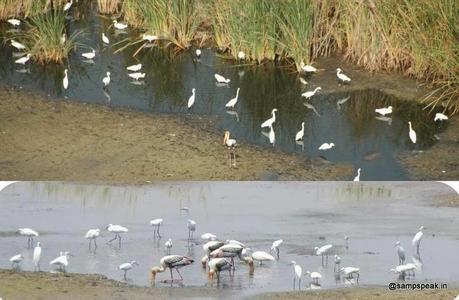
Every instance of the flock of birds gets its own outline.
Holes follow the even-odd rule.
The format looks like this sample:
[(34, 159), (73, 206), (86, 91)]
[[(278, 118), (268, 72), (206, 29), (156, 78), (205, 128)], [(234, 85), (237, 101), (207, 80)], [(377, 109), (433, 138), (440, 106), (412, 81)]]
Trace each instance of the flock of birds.
[[(253, 276), (256, 262), (260, 265), (280, 259), (280, 250), (284, 243), (282, 239), (274, 241), (268, 251), (254, 251), (243, 243), (236, 240), (229, 240), (223, 241), (218, 239), (217, 235), (210, 233), (204, 233), (200, 237), (204, 242), (203, 247), (203, 256), (200, 261), (202, 268), (206, 270), (210, 283), (216, 278), (218, 284), (221, 279), (221, 273), (227, 271), (231, 277), (236, 270), (235, 258), (248, 266), (248, 274)], [(173, 241), (169, 238), (164, 244), (166, 255), (159, 260), (159, 265), (151, 268), (150, 273), (150, 282), (154, 286), (158, 274), (169, 269), (170, 280), (161, 281), (165, 283), (183, 282), (183, 277), (180, 272), (181, 268), (192, 265), (195, 260), (191, 257), (184, 255), (171, 254), (173, 247)], [(332, 244), (314, 247), (314, 255), (322, 257), (322, 267), (328, 266), (328, 257), (333, 254), (335, 281), (342, 280), (352, 284), (359, 284), (360, 268), (353, 266), (341, 266), (342, 259), (336, 253)], [(406, 263), (406, 255), (403, 247), (399, 240), (395, 244), (398, 260), (398, 265), (389, 270), (399, 275), (399, 279), (413, 278), (418, 267), (415, 263)], [(34, 271), (41, 271), (40, 265), (42, 253), (42, 248), (39, 241), (34, 248), (34, 238), (39, 238), (39, 232), (30, 228), (21, 228), (16, 232), (27, 238), (27, 249), (33, 249), (33, 262)], [(303, 273), (303, 269), (296, 261), (290, 261), (293, 271), (293, 288), (300, 289), (302, 277), (307, 275), (310, 279), (309, 288), (320, 288), (320, 281), (323, 275), (317, 271)], [(73, 255), (68, 251), (60, 251), (59, 255), (48, 263), (60, 271), (65, 273), (69, 263), (69, 258)], [(128, 228), (120, 225), (109, 224), (105, 229), (115, 236), (106, 243), (110, 244), (117, 239), (121, 250), (121, 236), (129, 232)], [(97, 247), (97, 240), (101, 233), (100, 228), (88, 230), (84, 237), (89, 242), (89, 251), (94, 246), (94, 254)], [(160, 228), (164, 219), (158, 218), (148, 222), (153, 228), (153, 235), (155, 240), (161, 238)], [(413, 238), (412, 243), (420, 260), (419, 251), (424, 229), (422, 225)], [(140, 264), (133, 260), (121, 264), (118, 268), (123, 274), (124, 279), (127, 280), (127, 272)], [(194, 241), (194, 234), (197, 228), (197, 223), (189, 218), (186, 225), (188, 233), (188, 244)], [(24, 258), (22, 254), (17, 254), (9, 259), (13, 269), (19, 269)], [(349, 237), (345, 237), (345, 247), (349, 249)], [(179, 278), (174, 278), (174, 270)]]

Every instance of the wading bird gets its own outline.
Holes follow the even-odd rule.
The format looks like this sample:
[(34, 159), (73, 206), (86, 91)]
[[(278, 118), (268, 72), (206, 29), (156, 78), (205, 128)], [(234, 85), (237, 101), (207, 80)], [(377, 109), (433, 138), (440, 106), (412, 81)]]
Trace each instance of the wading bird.
[(336, 145), (333, 143), (324, 143), (317, 149), (325, 151), (333, 148)]
[(73, 3), (73, 0), (71, 0), (65, 4), (63, 8), (63, 10), (64, 12), (69, 10), (71, 7)]
[(395, 247), (396, 247), (399, 260), (399, 265), (403, 265), (405, 261), (405, 251), (404, 249), (401, 245), (400, 241), (398, 241), (395, 243)]
[(107, 87), (110, 83), (111, 80), (110, 75), (111, 75), (110, 72), (106, 72), (106, 76), (102, 79), (102, 81), (104, 85), (104, 87)]
[(266, 252), (262, 251), (254, 251), (251, 256), (254, 261), (258, 261), (260, 266), (261, 264), (262, 266), (263, 261), (274, 261), (275, 259), (274, 257)]
[(388, 106), (386, 109), (385, 107), (383, 108), (375, 109), (375, 112), (383, 116), (388, 115), (386, 114), (391, 114), (393, 110), (392, 111), (392, 106)]
[(67, 39), (67, 37), (65, 31), (62, 35), (60, 41), (62, 46), (63, 45), (64, 45)]
[(26, 46), (21, 43), (18, 42), (14, 40), (11, 40), (11, 45), (15, 48), (19, 50), (22, 50), (26, 48)]
[(311, 65), (307, 65), (302, 61), (301, 60), (300, 66), (303, 71), (303, 72), (308, 73), (316, 73), (317, 71), (317, 69)]
[(205, 233), (201, 235), (201, 239), (209, 241), (212, 241), (217, 239), (217, 236), (215, 234), (209, 233)]
[(298, 141), (303, 140), (304, 132), (304, 122), (302, 122), (301, 125), (301, 130), (296, 133), (295, 137), (295, 141)]
[(189, 107), (187, 108), (191, 108), (194, 104), (195, 100), (195, 88), (193, 88), (192, 91), (192, 95), (189, 97), (187, 106)]
[(20, 58), (16, 60), (15, 61), (16, 64), (23, 64), (23, 65), (27, 63), (30, 59), (31, 58), (31, 54), (30, 53), (28, 54), (27, 55)]
[(8, 19), (7, 22), (12, 25), (16, 27), (20, 26), (21, 22), (21, 21), (17, 19), (11, 18), (12, 19)]
[(302, 77), (299, 77), (299, 80), (301, 84), (306, 85), (309, 83)]
[(434, 118), (434, 122), (436, 122), (438, 120), (442, 121), (444, 120), (448, 120), (448, 116), (445, 115), (441, 113), (436, 113)]
[(200, 48), (196, 49), (195, 53), (197, 58), (200, 58), (202, 53), (200, 49), (198, 49)]
[(9, 260), (12, 264), (12, 268), (15, 269), (15, 268), (19, 268), (19, 265), (24, 258), (22, 255), (23, 254), (18, 254), (14, 256), (9, 259)]
[(423, 237), (423, 230), (425, 229), (424, 226), (421, 226), (419, 229), (419, 230), (415, 235), (412, 241), (413, 248), (414, 247), (416, 247), (417, 254), (419, 255), (419, 251), (420, 243)]
[(336, 69), (337, 73), (337, 76), (339, 80), (343, 83), (349, 83), (351, 80), (348, 76), (344, 74), (340, 68), (338, 68)]
[(161, 238), (160, 229), (161, 223), (162, 225), (163, 220), (162, 218), (158, 218), (150, 221), (150, 225), (154, 227), (154, 237), (155, 239), (157, 234), (158, 238)]
[(238, 54), (238, 59), (241, 60), (245, 60), (245, 56), (246, 57), (244, 52), (243, 51), (239, 51)]
[(208, 255), (213, 251), (225, 245), (225, 243), (221, 241), (209, 241), (203, 245), (203, 249), (206, 254), (207, 255)]
[(412, 143), (414, 143), (415, 144), (417, 140), (416, 132), (412, 129), (412, 125), (411, 121), (408, 122), (409, 126), (409, 138), (411, 139)]
[(111, 243), (113, 241), (117, 239), (119, 240), (119, 247), (121, 247), (121, 234), (129, 232), (127, 228), (120, 225), (116, 225), (110, 224), (105, 228), (110, 232), (115, 233), (115, 237), (107, 242), (107, 243)]
[(293, 287), (294, 290), (295, 288), (295, 284), (298, 279), (298, 289), (302, 288), (301, 287), (302, 269), (303, 268), (294, 261), (291, 261), (290, 265), (293, 265), (294, 269)]
[(228, 108), (234, 109), (234, 107), (236, 104), (237, 103), (239, 94), (240, 88), (238, 88), (236, 94), (237, 95), (226, 103), (225, 107)]
[(215, 80), (216, 78), (217, 83), (221, 83), (228, 84), (230, 81), (230, 79), (227, 79), (221, 75), (220, 75), (216, 73), (214, 75)]
[(360, 268), (352, 267), (344, 267), (340, 269), (340, 273), (342, 273), (343, 274), (345, 279), (350, 280), (350, 279), (354, 279), (354, 276), (356, 276), (356, 282), (358, 283), (360, 275)]
[(91, 60), (92, 59), (95, 57), (95, 51), (93, 48), (91, 52), (82, 53), (81, 56), (85, 57), (86, 58)]
[(208, 278), (212, 283), (215, 273), (217, 277), (217, 283), (221, 282), (220, 281), (220, 272), (226, 270), (230, 271), (229, 272), (230, 277), (231, 275), (231, 271), (233, 268), (233, 266), (231, 262), (224, 258), (214, 258), (209, 261), (208, 260), (209, 269), (208, 274)]
[(99, 238), (100, 233), (100, 229), (89, 229), (85, 235), (85, 240), (86, 238), (89, 242), (89, 246), (88, 244), (89, 249), (91, 249), (91, 244), (93, 240), (94, 242), (94, 246), (96, 250), (97, 246), (96, 240), (98, 236)]
[(274, 108), (271, 113), (272, 117), (261, 124), (261, 128), (263, 128), (268, 127), (268, 128), (272, 126), (272, 125), (276, 120), (276, 116), (275, 114), (278, 110), (275, 108)]
[(282, 245), (283, 241), (284, 240), (280, 239), (275, 241), (272, 243), (271, 249), (270, 247), (270, 252), (273, 252), (273, 250), (276, 254), (278, 260), (280, 257), (280, 246)]
[(151, 43), (159, 38), (158, 37), (157, 35), (143, 34), (142, 37), (142, 39), (148, 41), (150, 43)]
[(268, 135), (270, 143), (274, 148), (275, 144), (275, 133), (272, 125), (270, 126), (269, 137)]
[(395, 269), (391, 269), (390, 271), (400, 274), (404, 279), (405, 275), (412, 275), (414, 278), (415, 274), (416, 266), (412, 263), (406, 263), (408, 264), (400, 265), (396, 266)]
[(118, 269), (124, 271), (124, 277), (123, 275), (124, 280), (127, 280), (126, 274), (127, 276), (127, 271), (131, 270), (134, 266), (138, 266), (139, 265), (136, 261), (132, 261), (130, 262), (121, 264)]
[(68, 251), (61, 251), (59, 256), (50, 262), (50, 265), (52, 265), (56, 266), (60, 269), (65, 273), (66, 271), (66, 267), (67, 267), (69, 263), (68, 260), (71, 255)]
[(193, 235), (196, 230), (196, 222), (193, 220), (189, 219), (187, 220), (188, 236), (188, 241), (192, 240), (193, 239)]
[(225, 130), (223, 143), (227, 148), (228, 152), (227, 157), (229, 162), (229, 166), (236, 166), (236, 157), (235, 150), (237, 146), (237, 143), (235, 139), (231, 139), (230, 136), (230, 132)]
[(64, 71), (65, 76), (64, 74), (63, 83), (63, 87), (66, 91), (67, 90), (69, 82), (68, 77), (68, 71), (66, 68)]
[(33, 256), (33, 262), (32, 260), (34, 267), (34, 271), (38, 270), (39, 272), (40, 270), (40, 263), (42, 251), (41, 244), (40, 242), (37, 242), (37, 244), (35, 248), (34, 247)]
[(233, 270), (234, 268), (234, 257), (238, 256), (240, 260), (243, 260), (242, 255), (243, 246), (236, 244), (226, 244), (213, 251), (209, 254), (209, 258), (214, 258), (229, 257), (233, 266)]
[(321, 90), (321, 87), (317, 87), (312, 91), (308, 91), (301, 94), (301, 96), (307, 98), (305, 99), (309, 99), (316, 94), (317, 91)]
[(332, 244), (328, 244), (320, 247), (315, 247), (314, 250), (316, 251), (316, 255), (318, 256), (322, 256), (322, 265), (324, 265), (324, 258), (326, 258), (326, 264), (328, 264), (328, 257), (329, 253), (333, 246)]
[(173, 246), (172, 241), (171, 237), (170, 239), (169, 237), (168, 241), (165, 242), (166, 253), (169, 255), (170, 255), (172, 246)]
[(320, 285), (319, 283), (319, 279), (323, 278), (322, 277), (322, 275), (318, 272), (314, 272), (316, 271), (312, 272), (308, 271), (305, 273), (310, 276), (309, 277), (313, 280), (311, 281), (316, 285)]
[(134, 64), (136, 65), (131, 65), (125, 68), (129, 71), (137, 72), (137, 71), (141, 70), (142, 66), (142, 64)]
[(358, 168), (357, 173), (357, 174), (353, 180), (353, 181), (357, 182), (360, 181), (361, 169), (362, 168)]
[(121, 23), (120, 24), (117, 20), (113, 20), (114, 27), (119, 30), (123, 30), (127, 28), (128, 26), (128, 25)]
[(128, 76), (136, 80), (138, 80), (142, 78), (145, 78), (146, 74), (147, 73), (135, 72), (137, 73), (132, 73), (128, 74)]
[(153, 267), (151, 270), (151, 276), (150, 281), (151, 279), (151, 285), (155, 283), (156, 276), (158, 272), (163, 272), (168, 268), (169, 268), (171, 277), (171, 283), (175, 282), (174, 281), (172, 270), (175, 269), (179, 276), (180, 276), (180, 280), (184, 280), (179, 271), (179, 268), (181, 268), (192, 264), (194, 261), (192, 258), (184, 256), (178, 255), (169, 255), (161, 258), (160, 262), (160, 266)]
[(21, 236), (23, 236), (27, 237), (27, 248), (32, 248), (34, 243), (33, 240), (34, 237), (38, 237), (39, 235), (40, 234), (36, 231), (32, 229), (28, 228), (20, 228), (19, 227), (18, 232)]
[(236, 244), (244, 248), (245, 248), (244, 242), (243, 244), (242, 242), (235, 240), (226, 240), (225, 243), (228, 244)]
[(106, 33), (102, 33), (102, 39), (103, 43), (108, 45), (110, 42), (108, 38), (105, 34)]
[(335, 273), (340, 270), (341, 258), (341, 257), (335, 254), (334, 257), (334, 271)]

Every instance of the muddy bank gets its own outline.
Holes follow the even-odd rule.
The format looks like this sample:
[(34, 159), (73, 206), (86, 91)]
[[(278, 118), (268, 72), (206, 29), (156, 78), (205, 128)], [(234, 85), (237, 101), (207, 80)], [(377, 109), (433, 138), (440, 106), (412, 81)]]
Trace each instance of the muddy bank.
[[(107, 279), (101, 275), (55, 274), (40, 272), (18, 272), (6, 270), (0, 270), (0, 297), (7, 299), (19, 299), (23, 300), (32, 299), (82, 299), (88, 300), (95, 299), (159, 299), (172, 298), (176, 299), (191, 298), (207, 299), (211, 298), (234, 297), (234, 292), (209, 288), (160, 288), (138, 287)], [(247, 297), (254, 299), (383, 299), (452, 299), (459, 293), (459, 289), (450, 287), (446, 290), (430, 291), (393, 291), (380, 287), (362, 287), (334, 290), (273, 293)]]
[(438, 135), (439, 141), (430, 148), (420, 152), (405, 152), (399, 156), (400, 161), (405, 165), (413, 180), (457, 180), (459, 177), (459, 117), (456, 116), (449, 119), (448, 121), (448, 128), (443, 132)]
[(196, 117), (182, 118), (164, 115), (154, 115), (125, 110), (112, 110), (103, 106), (73, 103), (62, 101), (49, 101), (44, 97), (10, 88), (2, 87), (0, 91), (0, 127), (1, 139), (0, 180), (55, 180), (104, 181), (130, 183), (138, 183), (155, 180), (338, 180), (351, 180), (353, 170), (350, 165), (330, 163), (318, 160), (308, 160), (296, 155), (285, 154), (279, 151), (241, 144), (237, 152), (237, 168), (229, 169), (226, 149), (222, 144), (222, 137), (219, 132), (215, 132), (211, 118)]

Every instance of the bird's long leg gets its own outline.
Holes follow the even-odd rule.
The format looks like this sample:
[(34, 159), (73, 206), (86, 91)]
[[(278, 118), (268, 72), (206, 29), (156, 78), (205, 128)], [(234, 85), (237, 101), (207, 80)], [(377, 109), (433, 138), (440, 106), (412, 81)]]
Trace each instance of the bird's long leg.
[(121, 235), (118, 235), (119, 245), (120, 250), (121, 248)]
[(97, 246), (96, 239), (94, 239), (94, 250), (96, 250)]
[(233, 271), (235, 270), (234, 257), (231, 257), (231, 263)]
[(301, 278), (299, 278), (298, 283), (298, 289), (301, 290)]
[(32, 236), (31, 238), (31, 247), (32, 249), (34, 245), (34, 241)]
[(115, 237), (107, 242), (107, 243), (111, 243), (113, 241), (117, 239), (117, 234), (115, 234)]
[(173, 276), (172, 268), (170, 268), (171, 282), (173, 282), (174, 281)]
[(328, 253), (326, 256), (326, 264), (328, 267)]
[(294, 277), (293, 280), (293, 290), (295, 290), (296, 277)]
[(157, 233), (159, 238), (161, 238), (160, 229), (160, 223), (157, 228)]
[(180, 281), (181, 279), (183, 282), (183, 278), (181, 274), (182, 273), (180, 273), (178, 268), (175, 269), (180, 277)]
[(322, 266), (324, 266), (324, 255), (322, 255)]
[(357, 285), (359, 283), (359, 279), (360, 275), (361, 274), (357, 273), (357, 278), (356, 279)]
[(220, 273), (221, 272), (217, 271), (217, 285), (220, 281)]
[(124, 280), (126, 281), (127, 280), (126, 275), (127, 271), (125, 269), (124, 272)]
[(278, 248), (276, 248), (277, 256), (278, 261), (280, 258), (280, 249)]

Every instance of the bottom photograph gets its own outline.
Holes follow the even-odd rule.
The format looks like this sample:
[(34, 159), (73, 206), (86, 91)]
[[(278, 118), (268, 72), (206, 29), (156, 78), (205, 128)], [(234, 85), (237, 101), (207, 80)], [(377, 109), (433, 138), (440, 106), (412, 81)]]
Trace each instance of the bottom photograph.
[(17, 182), (0, 191), (0, 299), (158, 299), (196, 298), (321, 299), (389, 299), (430, 299), (434, 298), (453, 299), (459, 294), (459, 196), (450, 186), (437, 182), (172, 182), (133, 186), (59, 182)]

